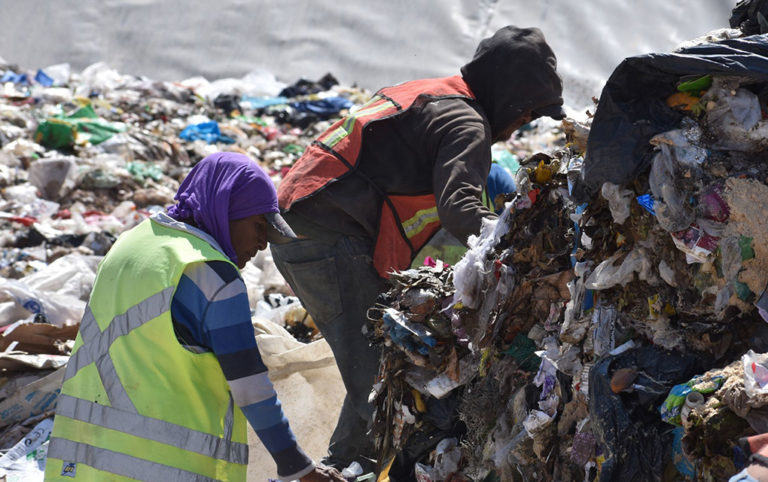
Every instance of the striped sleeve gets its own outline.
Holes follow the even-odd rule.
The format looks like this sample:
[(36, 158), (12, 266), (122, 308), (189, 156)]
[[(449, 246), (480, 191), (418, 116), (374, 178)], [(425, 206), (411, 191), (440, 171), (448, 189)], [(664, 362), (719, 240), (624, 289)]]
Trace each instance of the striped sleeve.
[(197, 351), (211, 351), (216, 355), (235, 401), (240, 407), (259, 438), (276, 462), (279, 476), (286, 481), (296, 479), (308, 474), (315, 466), (299, 446), (285, 416), (258, 349), (251, 320), (250, 309), (245, 285), (237, 270), (227, 262), (202, 262), (189, 265), (182, 276), (172, 302), (171, 310), (177, 335), (181, 343)]

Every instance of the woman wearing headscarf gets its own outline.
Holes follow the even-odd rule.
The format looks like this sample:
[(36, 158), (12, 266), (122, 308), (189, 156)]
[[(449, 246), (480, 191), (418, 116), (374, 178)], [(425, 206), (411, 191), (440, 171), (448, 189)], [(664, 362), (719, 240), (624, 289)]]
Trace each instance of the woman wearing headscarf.
[(258, 251), (265, 249), (268, 225), (287, 237), (296, 237), (279, 215), (275, 187), (264, 171), (248, 157), (234, 153), (214, 153), (195, 165), (182, 183), (167, 213), (157, 213), (120, 237), (101, 263), (59, 395), (46, 468), (46, 480), (245, 480), (248, 457), (246, 419), (274, 459), (280, 479), (310, 481), (344, 480), (337, 471), (314, 463), (299, 446), (289, 426), (256, 345), (245, 284), (239, 272)]

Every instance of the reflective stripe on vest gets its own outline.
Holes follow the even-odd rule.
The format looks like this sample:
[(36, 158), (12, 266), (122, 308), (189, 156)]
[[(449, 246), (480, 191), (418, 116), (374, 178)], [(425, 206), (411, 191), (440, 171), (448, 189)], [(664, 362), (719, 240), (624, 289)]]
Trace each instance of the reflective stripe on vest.
[(412, 238), (420, 233), (431, 223), (439, 223), (439, 219), (436, 206), (431, 208), (420, 210), (412, 217), (402, 222), (402, 226), (408, 238)]
[(361, 128), (368, 120), (359, 121), (362, 118), (379, 114), (389, 109), (393, 111), (397, 111), (397, 107), (392, 101), (383, 99), (377, 95), (372, 98), (358, 110), (348, 115), (344, 120), (339, 123), (338, 127), (318, 138), (318, 141), (330, 148), (334, 148), (338, 143), (349, 135), (357, 127)]
[(80, 328), (83, 344), (70, 359), (65, 375), (65, 381), (75, 376), (79, 370), (94, 361), (110, 402), (110, 407), (62, 394), (57, 403), (57, 413), (74, 419), (174, 446), (188, 451), (238, 464), (248, 464), (248, 445), (231, 441), (234, 422), (234, 403), (231, 397), (225, 420), (224, 438), (190, 429), (179, 425), (138, 414), (117, 374), (109, 354), (109, 348), (120, 337), (128, 334), (145, 323), (157, 317), (169, 309), (174, 290), (171, 286), (134, 306), (123, 314), (116, 316), (102, 333), (89, 307), (87, 307)]
[(136, 413), (136, 409), (128, 396), (126, 390), (120, 382), (108, 350), (114, 341), (139, 327), (144, 323), (157, 317), (169, 309), (174, 289), (170, 287), (134, 306), (124, 313), (115, 317), (105, 331), (101, 331), (89, 306), (87, 306), (81, 324), (80, 330), (83, 344), (69, 360), (65, 375), (64, 381), (74, 377), (83, 367), (95, 361), (101, 379), (112, 407), (131, 412)]
[[(238, 464), (248, 464), (248, 445), (231, 441), (231, 429), (234, 419), (234, 403), (231, 399), (225, 422), (228, 432), (223, 439), (213, 435), (197, 431), (161, 420), (120, 411), (110, 407), (66, 395), (60, 395), (57, 403), (56, 414), (121, 432), (174, 446), (181, 449)], [(85, 461), (68, 459), (77, 462)]]
[(61, 438), (52, 437), (49, 446), (47, 457), (73, 462), (83, 463), (96, 469), (140, 480), (153, 480), (207, 482), (216, 480), (202, 475), (150, 461), (138, 458), (125, 454)]

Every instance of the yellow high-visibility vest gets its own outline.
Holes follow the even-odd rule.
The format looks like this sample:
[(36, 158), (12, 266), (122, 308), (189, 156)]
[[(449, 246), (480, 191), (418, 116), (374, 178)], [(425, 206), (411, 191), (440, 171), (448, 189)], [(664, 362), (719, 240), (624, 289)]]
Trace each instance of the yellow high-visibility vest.
[(194, 353), (181, 346), (174, 333), (170, 311), (172, 298), (185, 267), (191, 263), (214, 260), (231, 262), (221, 251), (213, 237), (161, 215), (147, 220), (120, 236), (101, 263), (66, 372), (57, 407), (48, 453), (45, 480), (123, 480), (182, 481), (245, 480), (248, 457), (246, 422), (242, 411), (235, 405), (218, 361), (212, 353)]

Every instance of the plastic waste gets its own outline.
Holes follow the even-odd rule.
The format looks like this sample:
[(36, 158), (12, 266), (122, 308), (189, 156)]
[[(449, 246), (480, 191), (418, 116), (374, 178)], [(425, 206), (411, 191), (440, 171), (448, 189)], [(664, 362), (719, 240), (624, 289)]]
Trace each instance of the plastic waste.
[(88, 98), (92, 92), (110, 92), (115, 90), (125, 84), (126, 80), (123, 76), (104, 62), (97, 62), (86, 67), (80, 74), (80, 82), (75, 91), (76, 95)]
[(701, 99), (707, 106), (704, 122), (711, 131), (712, 141), (710, 146), (714, 149), (747, 152), (758, 152), (768, 146), (768, 140), (764, 139), (768, 131), (768, 122), (762, 119), (760, 103), (757, 95), (746, 89), (739, 87), (741, 79), (721, 76), (715, 76), (713, 85)]
[(695, 391), (691, 391), (686, 395), (684, 403), (680, 413), (680, 417), (681, 423), (685, 429), (688, 425), (688, 415), (690, 414), (691, 410), (703, 407), (705, 404), (705, 400), (704, 395), (699, 392)]
[[(667, 455), (672, 449), (673, 435), (668, 426), (660, 420), (648, 417), (647, 407), (660, 403), (675, 381), (691, 376), (696, 362), (696, 358), (666, 351), (654, 346), (644, 346), (624, 352), (617, 356), (609, 356), (599, 359), (589, 372), (589, 402), (590, 420), (597, 443), (601, 450), (604, 460), (601, 465), (600, 480), (661, 480)], [(638, 372), (634, 384), (641, 388), (630, 392), (614, 393), (611, 387), (611, 374), (618, 369), (632, 367)]]
[[(8, 477), (12, 480), (42, 480), (47, 452), (47, 443), (53, 427), (53, 417), (49, 417), (36, 424), (32, 430), (21, 440), (7, 451), (0, 459), (0, 474), (4, 479)], [(45, 444), (42, 450), (38, 450)]]
[(180, 138), (189, 141), (202, 140), (210, 144), (217, 143), (231, 144), (235, 142), (232, 138), (221, 134), (221, 133), (218, 123), (212, 121), (191, 125), (190, 125), (183, 129), (179, 135)]
[(454, 286), (456, 290), (455, 300), (470, 308), (476, 308), (480, 301), (482, 285), (482, 279), (485, 272), (484, 262), (487, 254), (497, 243), (507, 229), (507, 218), (511, 210), (505, 209), (497, 220), (483, 219), (480, 236), (470, 236), (468, 241), (469, 249), (462, 259), (457, 263), (454, 269)]
[(289, 99), (286, 97), (259, 97), (244, 95), (240, 98), (240, 104), (245, 107), (250, 109), (257, 110), (274, 105), (287, 104)]
[(71, 73), (71, 68), (69, 63), (60, 63), (44, 67), (41, 71), (49, 78), (53, 81), (52, 85), (57, 86), (69, 84)]
[(57, 149), (70, 148), (76, 143), (81, 144), (89, 143), (95, 145), (105, 141), (115, 134), (124, 131), (126, 127), (122, 123), (108, 122), (99, 118), (90, 103), (70, 114), (54, 116), (40, 123), (35, 134), (35, 141), (48, 147)]
[(45, 158), (37, 160), (31, 163), (29, 169), (29, 180), (40, 192), (45, 199), (52, 200), (58, 200), (70, 192), (74, 188), (77, 176), (77, 169), (75, 159), (61, 157), (59, 158)]
[(455, 438), (446, 438), (439, 442), (435, 450), (435, 458), (434, 469), (437, 480), (446, 480), (452, 474), (458, 471), (459, 465), (461, 458), (461, 451), (458, 445), (458, 440)]
[[(602, 290), (610, 288), (617, 285), (625, 285), (633, 279), (636, 272), (639, 279), (647, 280), (651, 272), (650, 258), (645, 248), (641, 247), (637, 247), (628, 253), (629, 254), (619, 251), (599, 264), (592, 272), (587, 279), (585, 285), (587, 289), (598, 290)], [(616, 264), (623, 256), (623, 259), (620, 264)]]
[(51, 87), (54, 83), (54, 79), (50, 77), (40, 68), (36, 73), (34, 78), (35, 82), (46, 87)]
[[(768, 81), (768, 39), (750, 37), (743, 39), (730, 39), (687, 47), (677, 50), (673, 55), (652, 53), (627, 58), (613, 71), (605, 85), (590, 129), (589, 142), (578, 188), (574, 192), (579, 202), (586, 201), (599, 190), (605, 181), (623, 185), (647, 170), (653, 158), (652, 147), (647, 142), (654, 135), (676, 129), (685, 114), (668, 106), (658, 93), (675, 91), (680, 78), (686, 76), (700, 77), (708, 74), (744, 77), (755, 81)], [(625, 95), (629, 91), (633, 92), (631, 96)]]
[(756, 306), (761, 317), (768, 323), (768, 289), (765, 289), (757, 298), (755, 302), (755, 306)]
[(682, 443), (682, 439), (685, 432), (681, 426), (674, 429), (673, 448), (673, 459), (675, 467), (680, 474), (691, 479), (695, 480), (695, 466), (685, 453), (683, 452)]
[(25, 73), (17, 73), (9, 70), (4, 73), (0, 78), (0, 84), (11, 82), (9, 83), (28, 85), (29, 83), (29, 76)]
[(492, 148), (492, 160), (513, 175), (517, 173), (520, 168), (519, 160), (517, 156), (512, 153), (507, 149)]
[(296, 102), (290, 103), (291, 106), (301, 112), (305, 112), (315, 114), (321, 119), (328, 119), (339, 114), (340, 111), (344, 109), (348, 109), (354, 105), (348, 98), (336, 96), (338, 97), (328, 97), (321, 99)]
[(751, 349), (741, 357), (744, 370), (744, 384), (747, 395), (753, 397), (759, 394), (768, 394), (768, 353), (756, 353)]
[(694, 222), (695, 218), (693, 210), (679, 184), (677, 172), (679, 168), (677, 162), (674, 158), (670, 146), (661, 143), (660, 150), (654, 158), (649, 177), (649, 183), (653, 196), (653, 208), (656, 218), (663, 229), (670, 232), (678, 232), (686, 229)]
[(710, 379), (706, 379), (701, 376), (695, 376), (686, 383), (673, 386), (659, 409), (662, 420), (670, 424), (682, 426), (682, 411), (688, 395), (693, 391), (705, 394), (709, 394), (714, 392), (722, 386), (725, 380), (722, 376), (715, 376)]
[(357, 461), (353, 461), (350, 465), (343, 469), (341, 473), (346, 479), (350, 479), (355, 478), (363, 473), (363, 469), (361, 465)]
[(695, 225), (692, 225), (686, 229), (672, 233), (672, 239), (678, 249), (686, 254), (686, 259), (689, 264), (696, 263), (705, 263), (710, 261), (718, 247), (718, 243), (719, 239), (706, 233), (703, 229)]
[(634, 192), (628, 189), (624, 189), (617, 185), (607, 182), (603, 184), (601, 191), (603, 197), (609, 202), (609, 206), (614, 222), (618, 224), (623, 224), (630, 214), (630, 203), (634, 195)]

